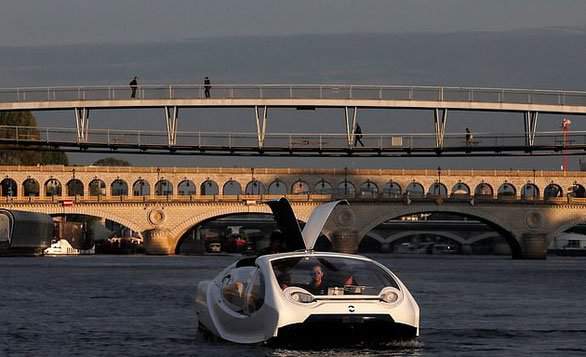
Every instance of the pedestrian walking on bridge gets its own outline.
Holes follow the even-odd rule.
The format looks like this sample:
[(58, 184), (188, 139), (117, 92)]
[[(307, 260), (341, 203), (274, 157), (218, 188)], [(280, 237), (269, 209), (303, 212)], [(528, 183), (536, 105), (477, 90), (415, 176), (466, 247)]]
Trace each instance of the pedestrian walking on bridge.
[(129, 96), (133, 99), (137, 98), (136, 97), (137, 88), (138, 88), (137, 78), (135, 75), (134, 77), (129, 83), (129, 85), (131, 89), (131, 96)]
[(359, 124), (357, 124), (354, 133), (354, 146), (356, 147), (358, 142), (363, 147), (365, 146), (361, 139), (363, 137), (361, 128)]
[(204, 80), (204, 90), (205, 98), (210, 98), (211, 96), (210, 92), (211, 88), (211, 84), (210, 79), (206, 76)]
[(473, 136), (469, 128), (466, 128), (465, 131), (466, 132), (465, 137), (466, 146), (470, 146), (472, 144)]

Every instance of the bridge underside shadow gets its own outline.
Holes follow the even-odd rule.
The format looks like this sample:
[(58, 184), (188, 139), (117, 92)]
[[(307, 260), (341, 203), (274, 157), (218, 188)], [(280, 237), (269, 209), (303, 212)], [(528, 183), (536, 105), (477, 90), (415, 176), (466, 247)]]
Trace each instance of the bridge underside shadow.
[[(368, 235), (368, 233), (380, 225), (390, 220), (398, 220), (402, 217), (409, 216), (414, 216), (428, 213), (457, 215), (463, 218), (467, 218), (481, 222), (490, 228), (504, 239), (510, 248), (512, 258), (518, 259), (531, 257), (524, 248), (518, 237), (510, 230), (481, 215), (466, 213), (459, 211), (450, 210), (440, 206), (433, 205), (425, 208), (421, 208), (410, 206), (401, 206), (386, 213), (380, 211), (372, 214), (364, 211), (362, 207), (356, 207), (356, 225), (359, 227), (358, 232), (358, 246), (362, 240)], [(477, 240), (471, 240), (470, 244)], [(372, 208), (366, 210), (371, 212)], [(540, 256), (543, 258), (544, 254)]]

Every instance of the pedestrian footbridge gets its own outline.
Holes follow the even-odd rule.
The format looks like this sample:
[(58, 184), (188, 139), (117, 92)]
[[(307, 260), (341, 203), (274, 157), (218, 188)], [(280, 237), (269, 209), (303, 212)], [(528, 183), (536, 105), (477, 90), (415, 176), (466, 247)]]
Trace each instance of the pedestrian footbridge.
[[(104, 152), (108, 151), (146, 153), (223, 155), (366, 156), (492, 155), (581, 154), (586, 147), (586, 132), (538, 131), (538, 114), (586, 115), (586, 92), (576, 91), (459, 87), (351, 85), (297, 85), (265, 84), (261, 85), (214, 85), (208, 98), (202, 85), (138, 85), (135, 97), (131, 98), (131, 89), (127, 86), (98, 86), (19, 88), (0, 89), (0, 111), (29, 110), (33, 111), (70, 110), (75, 121), (75, 127), (33, 129), (25, 127), (0, 127), (0, 142), (32, 149)], [(371, 131), (362, 135), (361, 146), (356, 146), (356, 127), (359, 112), (364, 109), (392, 109), (429, 110), (434, 122), (428, 133), (379, 133)], [(269, 108), (290, 108), (296, 110), (315, 110), (323, 108), (339, 108), (344, 119), (345, 133), (339, 135), (339, 130), (323, 133), (312, 133), (309, 129), (294, 133), (274, 133), (267, 130)], [(178, 130), (180, 111), (186, 108), (239, 108), (251, 110), (251, 121), (255, 121), (257, 130), (249, 132), (191, 132)], [(465, 133), (446, 131), (448, 112), (472, 111), (517, 113), (524, 122), (524, 132), (504, 135), (496, 132), (474, 133), (474, 140), (464, 139)], [(107, 109), (133, 110), (140, 108), (161, 109), (167, 130), (162, 132), (144, 130), (90, 129), (90, 112)]]

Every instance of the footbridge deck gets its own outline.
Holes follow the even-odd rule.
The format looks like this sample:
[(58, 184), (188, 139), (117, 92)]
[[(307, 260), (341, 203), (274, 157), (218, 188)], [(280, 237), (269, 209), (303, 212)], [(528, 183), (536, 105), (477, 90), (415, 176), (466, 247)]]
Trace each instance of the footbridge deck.
[(110, 108), (181, 107), (254, 107), (258, 106), (304, 108), (331, 107), (441, 109), (468, 110), (511, 111), (523, 112), (532, 111), (547, 113), (586, 114), (586, 92), (580, 91), (545, 90), (465, 87), (415, 86), (339, 85), (335, 84), (325, 85), (314, 84), (304, 85), (274, 84), (250, 85), (214, 85), (209, 98), (205, 96), (204, 87), (199, 85), (182, 85), (150, 85), (138, 86), (135, 97), (131, 99), (131, 88), (124, 86), (35, 87), (0, 89), (0, 110), (50, 110), (83, 108)]

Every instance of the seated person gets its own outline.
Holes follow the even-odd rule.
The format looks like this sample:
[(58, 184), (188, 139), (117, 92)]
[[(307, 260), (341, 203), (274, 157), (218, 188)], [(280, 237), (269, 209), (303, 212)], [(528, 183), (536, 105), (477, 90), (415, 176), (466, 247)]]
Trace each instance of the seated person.
[(352, 295), (357, 294), (363, 294), (364, 290), (364, 287), (359, 285), (357, 281), (353, 276), (354, 275), (350, 274), (343, 279), (344, 293)]
[(235, 305), (241, 306), (244, 298), (245, 287), (243, 283), (239, 281), (236, 281), (224, 287), (223, 294), (227, 301)]
[(357, 285), (354, 281), (354, 279), (352, 275), (348, 275), (344, 278), (343, 283), (344, 286), (348, 286)]
[(308, 286), (308, 291), (315, 295), (328, 295), (328, 284), (327, 284), (323, 268), (319, 263), (313, 266), (311, 274), (311, 280)]

